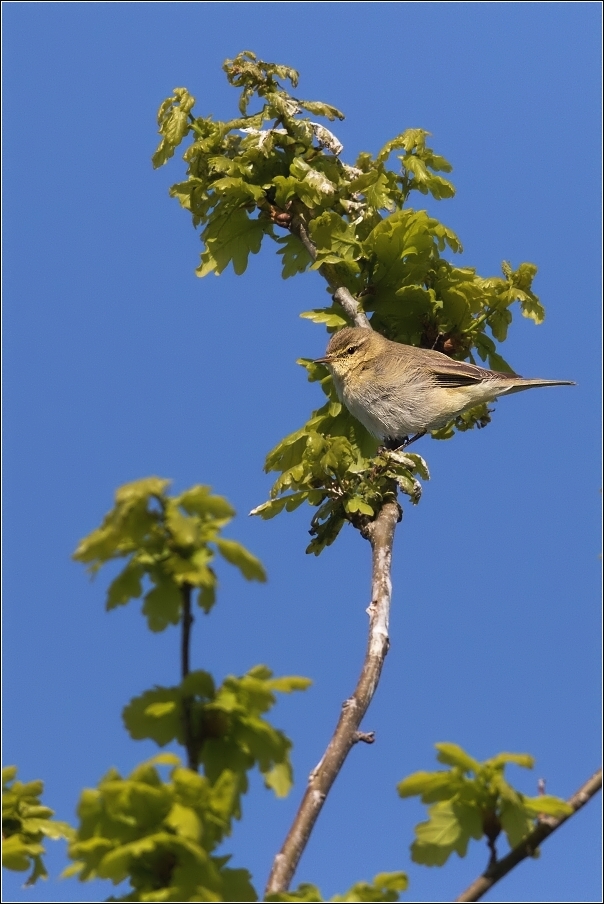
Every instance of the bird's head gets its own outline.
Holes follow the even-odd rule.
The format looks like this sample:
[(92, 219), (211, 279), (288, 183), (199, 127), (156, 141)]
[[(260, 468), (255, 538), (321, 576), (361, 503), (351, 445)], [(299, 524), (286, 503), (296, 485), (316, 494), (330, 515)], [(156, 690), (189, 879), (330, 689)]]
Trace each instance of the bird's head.
[(322, 363), (327, 365), (335, 376), (343, 379), (359, 367), (373, 360), (381, 351), (384, 340), (382, 336), (371, 329), (350, 327), (346, 327), (334, 334), (330, 340), (324, 358), (315, 359), (315, 363)]

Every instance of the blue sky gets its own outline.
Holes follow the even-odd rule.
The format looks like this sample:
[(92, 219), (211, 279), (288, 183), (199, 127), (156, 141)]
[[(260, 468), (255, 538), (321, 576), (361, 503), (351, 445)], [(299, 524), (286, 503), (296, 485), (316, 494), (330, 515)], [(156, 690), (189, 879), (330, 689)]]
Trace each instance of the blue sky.
[[(452, 162), (456, 198), (429, 206), (464, 242), (463, 262), (497, 276), (502, 259), (539, 265), (535, 289), (548, 311), (540, 328), (517, 315), (502, 354), (524, 376), (577, 380), (577, 387), (522, 394), (500, 401), (489, 429), (420, 444), (433, 476), (417, 509), (407, 506), (395, 540), (391, 645), (380, 687), (363, 725), (378, 741), (354, 749), (328, 800), (295, 879), (317, 883), (327, 898), (380, 871), (406, 869), (412, 882), (407, 901), (452, 900), (485, 867), (488, 854), (481, 843), (439, 871), (410, 864), (408, 846), (424, 808), (396, 797), (395, 783), (414, 770), (435, 768), (433, 742), (456, 741), (481, 760), (504, 750), (532, 753), (538, 762), (533, 774), (511, 768), (509, 778), (530, 795), (544, 776), (550, 793), (568, 797), (597, 767), (600, 756), (600, 457), (600, 4), (593, 3), (22, 3), (4, 3), (4, 428), (4, 763), (17, 763), (22, 779), (44, 778), (46, 803), (72, 823), (79, 792), (114, 766), (124, 773), (157, 750), (152, 744), (131, 742), (121, 724), (121, 708), (144, 688), (178, 681), (178, 632), (149, 635), (136, 605), (104, 613), (105, 574), (92, 583), (70, 557), (79, 539), (99, 523), (120, 484), (152, 473), (173, 478), (176, 491), (203, 482), (229, 498), (240, 514), (227, 534), (245, 543), (267, 565), (268, 585), (248, 585), (225, 565), (217, 610), (196, 621), (192, 663), (221, 677), (264, 662), (278, 674), (309, 675), (314, 687), (279, 703), (272, 720), (293, 738), (296, 785), (287, 801), (276, 801), (256, 777), (229, 845), (234, 865), (250, 868), (259, 892), (300, 799), (307, 775), (320, 758), (363, 659), (369, 598), (369, 549), (351, 528), (318, 559), (304, 555), (310, 509), (262, 522), (245, 514), (265, 499), (271, 482), (262, 470), (265, 453), (322, 401), (294, 359), (323, 353), (326, 334), (297, 315), (326, 301), (324, 286), (316, 273), (283, 282), (273, 247), (266, 245), (243, 276), (194, 277), (200, 244), (187, 216), (166, 192), (185, 172), (179, 156), (157, 173), (151, 169), (158, 105), (177, 85), (197, 96), (197, 113), (227, 119), (236, 115), (237, 96), (219, 68), (244, 48), (300, 70), (299, 96), (331, 102), (347, 114), (336, 130), (348, 162), (410, 126), (430, 130), (434, 149)], [(524, 863), (486, 899), (501, 901), (600, 901), (600, 802), (595, 801), (544, 845), (540, 860)], [(65, 864), (61, 843), (52, 843), (47, 862), (52, 879), (26, 891), (18, 874), (5, 875), (5, 901), (97, 901), (112, 894), (111, 885), (55, 879)]]

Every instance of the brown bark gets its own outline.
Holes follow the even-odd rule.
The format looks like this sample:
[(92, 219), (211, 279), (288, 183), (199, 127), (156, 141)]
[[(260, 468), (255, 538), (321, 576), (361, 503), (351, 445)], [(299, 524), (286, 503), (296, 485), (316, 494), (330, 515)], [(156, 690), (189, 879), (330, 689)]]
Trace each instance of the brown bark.
[(359, 727), (376, 690), (389, 644), (388, 629), (392, 587), (390, 578), (392, 550), (395, 528), (401, 517), (401, 510), (396, 500), (385, 504), (375, 519), (364, 528), (363, 534), (370, 542), (372, 549), (372, 599), (367, 611), (370, 619), (368, 644), (364, 662), (354, 693), (344, 702), (336, 729), (320, 762), (310, 775), (307, 788), (293, 823), (281, 850), (276, 857), (268, 880), (265, 896), (287, 889), (327, 796), (351, 748), (360, 740), (371, 742), (373, 738), (370, 733), (359, 732)]

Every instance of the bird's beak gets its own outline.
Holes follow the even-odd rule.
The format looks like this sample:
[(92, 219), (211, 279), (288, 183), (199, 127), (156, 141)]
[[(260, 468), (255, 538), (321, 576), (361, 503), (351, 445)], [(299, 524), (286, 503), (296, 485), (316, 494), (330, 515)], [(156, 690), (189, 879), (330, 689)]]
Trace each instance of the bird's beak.
[(316, 359), (312, 362), (315, 364), (328, 364), (332, 361), (331, 360), (330, 356), (325, 356), (325, 357), (317, 359)]

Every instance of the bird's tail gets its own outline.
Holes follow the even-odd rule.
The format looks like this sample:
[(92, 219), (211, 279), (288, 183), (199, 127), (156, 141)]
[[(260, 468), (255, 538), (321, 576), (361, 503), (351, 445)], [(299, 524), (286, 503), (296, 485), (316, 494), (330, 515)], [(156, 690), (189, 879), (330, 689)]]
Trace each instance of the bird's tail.
[(566, 385), (576, 385), (575, 381), (553, 380), (531, 379), (520, 378), (507, 390), (506, 394), (510, 394), (532, 388)]

